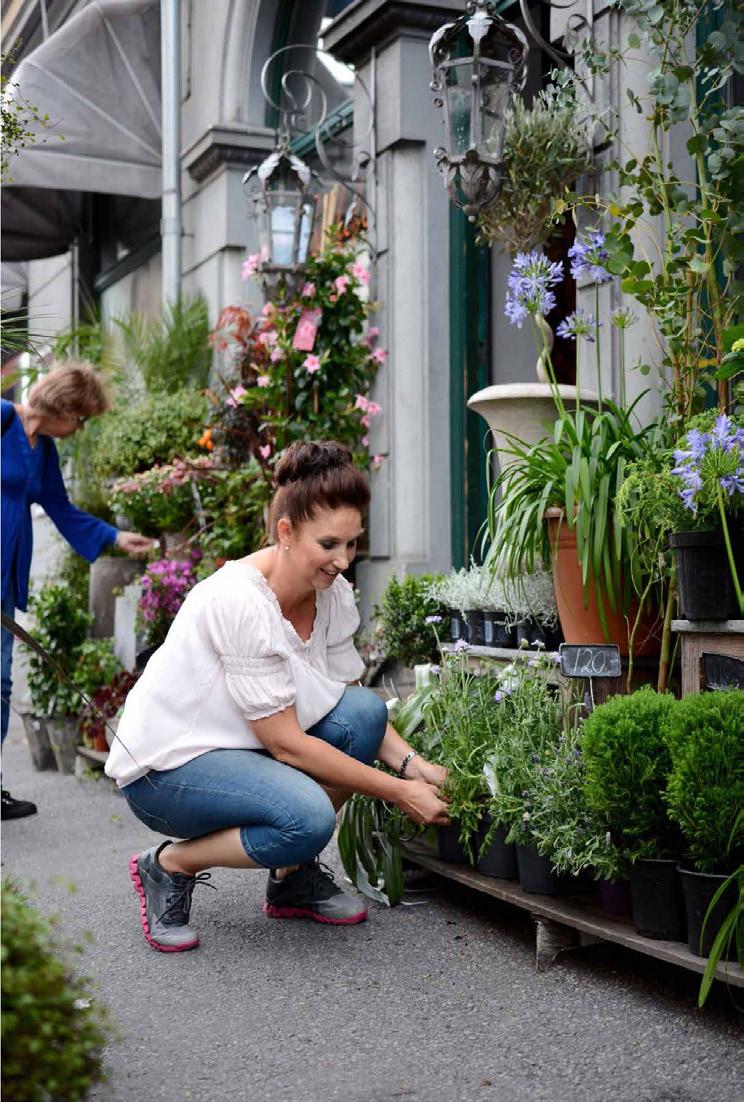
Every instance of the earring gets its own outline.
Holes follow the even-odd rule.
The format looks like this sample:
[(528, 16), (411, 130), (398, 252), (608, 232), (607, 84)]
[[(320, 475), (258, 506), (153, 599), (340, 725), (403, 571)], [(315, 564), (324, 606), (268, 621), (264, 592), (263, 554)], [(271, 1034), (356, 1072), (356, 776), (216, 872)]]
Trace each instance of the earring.
[(290, 546), (288, 545), (284, 545), (284, 551), (287, 552), (290, 550)]

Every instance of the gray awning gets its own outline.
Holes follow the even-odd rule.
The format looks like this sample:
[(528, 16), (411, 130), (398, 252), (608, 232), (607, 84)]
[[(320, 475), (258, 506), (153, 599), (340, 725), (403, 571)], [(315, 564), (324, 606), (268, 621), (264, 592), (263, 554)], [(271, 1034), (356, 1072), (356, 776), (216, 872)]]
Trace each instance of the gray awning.
[(159, 0), (95, 0), (67, 22), (19, 64), (10, 79), (8, 94), (22, 99), (50, 117), (50, 128), (37, 128), (39, 140), (12, 159), (9, 169), (13, 184), (2, 189), (2, 220), (3, 258), (10, 260), (33, 259), (65, 251), (77, 233), (81, 191), (157, 198), (161, 193), (161, 121)]

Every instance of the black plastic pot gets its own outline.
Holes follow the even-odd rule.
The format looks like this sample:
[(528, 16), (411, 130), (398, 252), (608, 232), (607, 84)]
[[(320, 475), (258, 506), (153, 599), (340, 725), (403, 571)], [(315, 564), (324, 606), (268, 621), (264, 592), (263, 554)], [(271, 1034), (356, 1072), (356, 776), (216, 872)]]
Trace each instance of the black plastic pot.
[(460, 842), (460, 823), (454, 822), (447, 826), (438, 826), (438, 855), (440, 860), (451, 863), (472, 864)]
[(541, 856), (532, 846), (516, 844), (516, 852), (520, 886), (526, 893), (553, 896), (563, 893), (566, 888), (566, 878), (554, 872), (549, 858)]
[(516, 625), (516, 643), (517, 647), (528, 645), (538, 642), (543, 642), (541, 630), (537, 622), (531, 619), (526, 619)]
[(465, 612), (468, 635), (468, 641), (471, 645), (478, 646), (485, 646), (484, 617), (482, 610), (469, 610)]
[[(681, 532), (669, 535), (669, 543), (675, 553), (680, 603), (683, 616), (690, 620), (718, 620), (739, 618), (741, 614), (736, 596), (722, 530), (714, 530)], [(732, 534), (734, 557), (740, 581), (744, 578), (744, 536), (738, 531)]]
[(484, 611), (484, 641), (486, 646), (507, 648), (514, 645), (513, 631), (505, 624), (505, 613), (497, 610)]
[(518, 876), (516, 849), (515, 844), (507, 844), (505, 840), (506, 832), (502, 826), (497, 828), (491, 844), (481, 856), (481, 848), (491, 827), (491, 820), (489, 816), (484, 816), (477, 833), (477, 852), (479, 856), (477, 862), (477, 870), (484, 876), (509, 880), (516, 880)]
[(467, 623), (459, 610), (451, 609), (449, 612), (450, 634), (450, 640), (455, 643), (459, 638), (469, 642)]
[(602, 878), (598, 883), (598, 896), (600, 906), (604, 913), (610, 916), (631, 918), (632, 914), (632, 899), (629, 879), (621, 879), (613, 882)]
[[(738, 895), (738, 885), (735, 881), (731, 884), (716, 905), (706, 924), (705, 918), (714, 895), (726, 878), (720, 875), (701, 873), (680, 868), (679, 873), (682, 885), (687, 920), (688, 944), (690, 951), (695, 955), (705, 957), (709, 956), (715, 938), (726, 915), (735, 905)], [(735, 935), (727, 953), (721, 959), (736, 960)]]
[(644, 936), (656, 939), (684, 941), (686, 937), (685, 910), (677, 864), (674, 860), (654, 859), (638, 860), (632, 867), (630, 876), (633, 922), (638, 932)]

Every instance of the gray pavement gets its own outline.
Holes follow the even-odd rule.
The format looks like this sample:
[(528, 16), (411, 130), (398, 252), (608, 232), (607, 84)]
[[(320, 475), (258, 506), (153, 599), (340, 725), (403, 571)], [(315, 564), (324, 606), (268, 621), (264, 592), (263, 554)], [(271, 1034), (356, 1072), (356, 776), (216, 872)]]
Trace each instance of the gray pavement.
[[(92, 1093), (96, 1102), (217, 1102), (248, 1099), (252, 1102), (381, 1102), (406, 1098), (455, 1102), (742, 1102), (744, 1091), (742, 1020), (722, 989), (704, 1012), (695, 1009), (696, 978), (615, 947), (599, 946), (565, 954), (547, 975), (534, 973), (532, 924), (524, 913), (447, 884), (426, 895), (424, 905), (391, 909), (372, 904), (369, 922), (358, 927), (336, 928), (267, 919), (261, 912), (265, 874), (216, 869), (212, 881), (219, 891), (196, 891), (193, 916), (202, 938), (200, 950), (176, 956), (150, 951), (139, 929), (137, 899), (127, 875), (127, 858), (155, 840), (107, 783), (32, 771), (22, 732), (14, 725), (4, 752), (4, 782), (16, 796), (35, 799), (39, 815), (2, 825), (3, 873), (33, 887), (40, 909), (60, 916), (62, 930), (72, 937), (94, 935), (81, 966), (94, 980), (119, 1032), (105, 1053), (109, 1080)], [(339, 868), (333, 845), (324, 858)]]

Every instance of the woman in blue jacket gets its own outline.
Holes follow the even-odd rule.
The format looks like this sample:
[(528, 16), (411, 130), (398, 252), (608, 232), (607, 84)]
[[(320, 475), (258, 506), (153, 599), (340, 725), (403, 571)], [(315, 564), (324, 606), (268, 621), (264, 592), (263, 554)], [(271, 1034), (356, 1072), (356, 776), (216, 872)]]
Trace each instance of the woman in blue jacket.
[[(39, 503), (74, 550), (91, 563), (106, 547), (113, 544), (129, 554), (141, 554), (149, 549), (152, 541), (138, 534), (121, 531), (75, 507), (68, 499), (53, 438), (63, 439), (72, 435), (91, 417), (103, 413), (108, 406), (102, 383), (91, 365), (71, 361), (47, 373), (32, 389), (26, 404), (15, 404), (2, 399), (2, 495), (1, 499), (2, 581), (2, 611), (12, 617), (16, 608), (26, 610), (32, 551), (31, 504)], [(8, 731), (13, 636), (3, 628), (1, 678), (1, 732), (3, 741)], [(2, 789), (2, 820), (34, 814), (37, 808), (29, 801), (15, 799)]]

